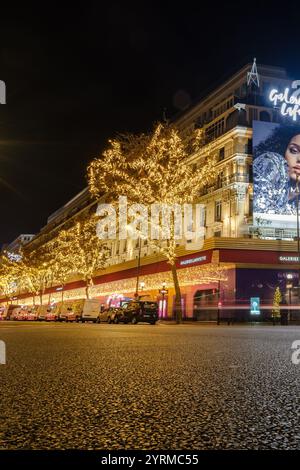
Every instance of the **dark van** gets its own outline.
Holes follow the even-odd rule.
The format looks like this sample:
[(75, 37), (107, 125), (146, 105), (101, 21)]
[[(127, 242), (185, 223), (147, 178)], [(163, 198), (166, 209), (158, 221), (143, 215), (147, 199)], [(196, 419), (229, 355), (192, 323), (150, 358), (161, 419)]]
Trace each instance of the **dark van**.
[(136, 324), (139, 322), (146, 322), (154, 325), (158, 319), (158, 303), (153, 301), (132, 300), (128, 302), (123, 303), (121, 308), (122, 310), (122, 315), (119, 320), (125, 323), (129, 323)]

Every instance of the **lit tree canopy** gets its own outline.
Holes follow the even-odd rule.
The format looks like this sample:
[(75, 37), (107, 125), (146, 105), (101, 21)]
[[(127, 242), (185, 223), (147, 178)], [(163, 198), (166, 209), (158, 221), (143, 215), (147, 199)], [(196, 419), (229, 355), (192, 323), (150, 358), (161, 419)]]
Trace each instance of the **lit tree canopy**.
[(19, 271), (18, 266), (16, 260), (10, 258), (8, 252), (7, 254), (5, 251), (0, 254), (0, 292), (5, 295), (6, 298), (9, 298), (9, 296), (14, 294), (17, 288), (17, 282), (19, 275)]
[[(129, 202), (148, 206), (152, 204), (166, 204), (170, 206), (196, 202), (200, 190), (216, 178), (215, 163), (214, 159), (210, 157), (203, 158), (196, 167), (190, 163), (191, 147), (195, 153), (201, 144), (199, 131), (191, 134), (188, 140), (183, 139), (178, 129), (167, 124), (158, 124), (152, 133), (136, 135), (126, 135), (109, 141), (109, 146), (103, 153), (101, 157), (93, 160), (88, 168), (89, 187), (92, 194), (98, 198), (106, 194), (106, 200), (116, 202), (119, 196), (126, 196)], [(177, 317), (181, 317), (181, 297), (175, 264), (176, 258), (176, 244), (174, 224), (174, 215), (171, 215), (170, 234), (165, 242), (149, 240), (165, 255), (171, 265), (176, 295), (176, 302), (179, 313)]]
[[(116, 200), (119, 195), (127, 196), (129, 201), (144, 204), (160, 203), (169, 204), (181, 204), (194, 202), (201, 188), (211, 182), (216, 177), (214, 159), (210, 157), (202, 160), (195, 169), (189, 162), (190, 152), (190, 144), (185, 142), (176, 128), (165, 124), (158, 124), (153, 133), (137, 135), (126, 135), (109, 141), (109, 146), (103, 153), (101, 157), (93, 160), (88, 168), (89, 185), (91, 193), (97, 197), (107, 194), (111, 200)], [(199, 133), (195, 132), (192, 137), (194, 137), (193, 144), (194, 152), (198, 149), (200, 144)]]
[(59, 275), (63, 284), (68, 276), (72, 274), (79, 274), (86, 282), (86, 293), (88, 298), (89, 287), (92, 283), (92, 279), (97, 270), (103, 269), (106, 265), (109, 253), (106, 244), (97, 235), (96, 229), (98, 218), (95, 214), (87, 217), (85, 216), (78, 218), (74, 225), (67, 230), (64, 230), (59, 233), (56, 242), (55, 253), (55, 257), (58, 267)]

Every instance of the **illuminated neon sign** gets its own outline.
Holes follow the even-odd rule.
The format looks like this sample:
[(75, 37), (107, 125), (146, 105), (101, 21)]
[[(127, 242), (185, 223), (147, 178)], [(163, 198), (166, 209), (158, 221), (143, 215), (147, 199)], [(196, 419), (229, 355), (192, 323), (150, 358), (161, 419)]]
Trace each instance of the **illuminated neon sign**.
[(198, 262), (205, 261), (207, 257), (205, 256), (199, 256), (201, 257), (191, 258), (184, 260), (180, 261), (180, 265), (186, 265), (193, 264)]
[(251, 297), (250, 300), (250, 313), (253, 315), (259, 315), (260, 313), (260, 298), (258, 297)]
[(279, 256), (279, 261), (284, 262), (293, 262), (291, 263), (295, 262), (295, 263), (299, 262), (299, 257), (297, 256)]
[(271, 89), (269, 96), (269, 100), (273, 103), (274, 107), (280, 106), (280, 112), (282, 116), (287, 116), (291, 117), (295, 122), (300, 114), (300, 80), (293, 81), (291, 86), (292, 90), (289, 87), (285, 88), (284, 92), (280, 92), (276, 89)]

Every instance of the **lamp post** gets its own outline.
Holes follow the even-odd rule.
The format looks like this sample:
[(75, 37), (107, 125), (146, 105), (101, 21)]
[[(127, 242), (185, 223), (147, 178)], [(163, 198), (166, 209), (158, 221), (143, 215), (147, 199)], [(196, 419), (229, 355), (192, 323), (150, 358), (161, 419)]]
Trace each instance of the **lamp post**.
[(164, 280), (162, 284), (162, 289), (159, 290), (159, 292), (162, 296), (162, 314), (163, 318), (164, 316), (165, 311), (164, 313), (165, 300), (165, 296), (168, 292), (168, 290), (166, 288), (166, 283)]
[(140, 270), (141, 252), (141, 238), (139, 235), (138, 240), (138, 257), (137, 272), (136, 287), (135, 296), (137, 300), (139, 296), (139, 282)]
[(294, 277), (292, 273), (287, 273), (286, 278), (287, 278), (287, 282), (286, 287), (288, 290), (289, 301), (288, 318), (288, 322), (292, 319), (292, 315), (291, 306), (292, 303), (291, 298), (291, 294), (293, 287), (293, 277)]
[(286, 285), (286, 287), (288, 290), (289, 297), (289, 301), (288, 318), (288, 323), (291, 319), (291, 290), (293, 286), (294, 285), (290, 282), (289, 281)]
[(299, 175), (297, 175), (296, 184), (296, 210), (297, 230), (297, 246), (298, 266), (298, 299), (300, 299), (300, 264), (299, 266), (300, 260), (300, 244), (299, 225)]
[(221, 299), (220, 296), (220, 278), (218, 281), (218, 302), (217, 319), (217, 325), (220, 325), (220, 309), (222, 305)]

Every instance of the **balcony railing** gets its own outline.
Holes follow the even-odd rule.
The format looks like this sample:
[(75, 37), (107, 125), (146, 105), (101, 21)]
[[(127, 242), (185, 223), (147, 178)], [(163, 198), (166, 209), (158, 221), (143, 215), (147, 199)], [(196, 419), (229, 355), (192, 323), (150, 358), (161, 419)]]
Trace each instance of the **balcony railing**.
[(249, 183), (249, 174), (245, 173), (235, 173), (237, 174), (233, 174), (226, 177), (225, 176), (222, 182), (224, 187), (225, 186), (236, 182), (243, 183)]
[(230, 175), (221, 179), (220, 179), (210, 186), (202, 189), (199, 193), (200, 196), (213, 193), (215, 191), (222, 188), (234, 183), (249, 183), (249, 174), (245, 173), (238, 173), (236, 174)]

